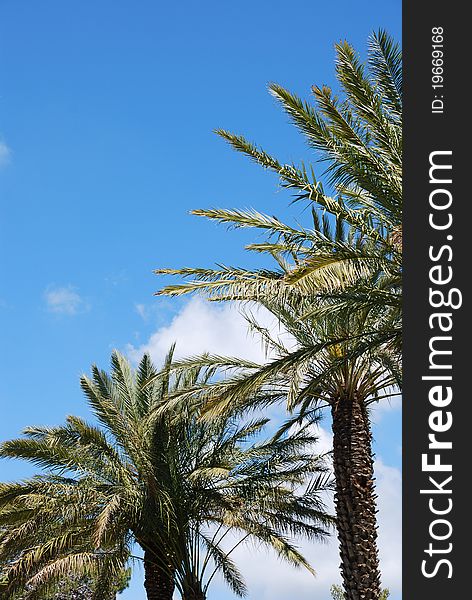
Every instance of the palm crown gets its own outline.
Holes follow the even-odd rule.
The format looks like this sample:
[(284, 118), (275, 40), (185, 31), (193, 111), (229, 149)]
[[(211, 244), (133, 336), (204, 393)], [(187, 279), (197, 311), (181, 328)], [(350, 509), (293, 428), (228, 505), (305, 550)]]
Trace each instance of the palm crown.
[[(245, 584), (224, 543), (230, 533), (239, 535), (237, 543), (251, 536), (275, 549), (278, 554), (295, 565), (312, 569), (289, 538), (298, 533), (317, 540), (324, 537), (331, 522), (318, 493), (330, 485), (323, 460), (305, 449), (313, 436), (302, 430), (287, 438), (250, 442), (264, 428), (265, 419), (240, 424), (231, 416), (204, 422), (191, 409), (169, 410), (169, 399), (188, 387), (205, 384), (214, 373), (213, 369), (177, 368), (170, 374), (172, 351), (161, 370), (156, 370), (146, 355), (135, 373), (121, 354), (113, 353), (111, 376), (93, 366), (92, 378), (82, 377), (81, 384), (100, 426), (91, 425), (76, 417), (69, 417), (65, 426), (50, 428), (29, 427), (25, 431), (26, 437), (3, 443), (0, 449), (1, 456), (27, 459), (45, 469), (46, 473), (22, 483), (0, 485), (1, 561), (6, 565), (3, 576), (10, 592), (28, 585), (32, 593), (47, 592), (47, 587), (70, 572), (92, 574), (97, 578), (96, 598), (104, 598), (109, 584), (131, 556), (134, 541), (143, 549), (148, 598), (172, 598), (174, 584), (185, 599), (204, 598), (208, 586), (218, 569), (236, 594), (245, 594)], [(311, 476), (311, 484), (300, 489)]]
[(315, 151), (319, 160), (327, 165), (324, 175), (335, 195), (328, 195), (313, 169), (305, 165), (283, 164), (242, 137), (223, 130), (216, 131), (236, 149), (279, 176), (281, 186), (294, 192), (295, 199), (312, 203), (312, 222), (309, 227), (291, 226), (274, 217), (252, 210), (198, 209), (192, 213), (232, 226), (255, 228), (267, 233), (267, 241), (247, 246), (249, 250), (269, 255), (277, 261), (276, 269), (250, 270), (225, 266), (215, 269), (182, 268), (178, 269), (160, 268), (156, 273), (182, 276), (190, 281), (168, 285), (158, 294), (179, 295), (191, 292), (203, 293), (212, 300), (262, 301), (268, 299), (300, 296), (305, 304), (311, 300), (310, 317), (326, 310), (326, 302), (330, 311), (382, 309), (382, 326), (375, 332), (364, 332), (367, 344), (380, 346), (388, 342), (399, 353), (401, 338), (401, 231), (402, 197), (401, 159), (402, 141), (401, 52), (384, 31), (370, 37), (368, 71), (348, 43), (337, 44), (337, 75), (344, 97), (339, 100), (327, 86), (313, 88), (315, 107), (278, 85), (271, 85), (270, 90)]

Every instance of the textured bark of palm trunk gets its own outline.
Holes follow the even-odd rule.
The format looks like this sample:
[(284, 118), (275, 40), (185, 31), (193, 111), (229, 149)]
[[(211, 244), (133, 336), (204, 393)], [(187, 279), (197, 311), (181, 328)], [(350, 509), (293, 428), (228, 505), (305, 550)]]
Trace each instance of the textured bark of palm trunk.
[(206, 595), (201, 591), (190, 591), (192, 592), (187, 592), (183, 594), (182, 600), (206, 600)]
[(172, 575), (164, 570), (158, 567), (158, 558), (155, 553), (148, 550), (144, 551), (144, 566), (145, 576), (144, 587), (145, 587), (148, 600), (172, 600), (175, 586)]
[(184, 587), (183, 591), (182, 600), (206, 600), (206, 595), (203, 591), (201, 582), (195, 577), (189, 577), (184, 583)]
[(355, 397), (340, 397), (332, 401), (333, 457), (336, 485), (335, 498), (338, 534), (341, 558), (341, 568), (346, 600), (380, 600), (380, 578), (377, 543), (376, 504), (376, 495), (374, 491), (374, 482), (371, 429), (365, 403)]

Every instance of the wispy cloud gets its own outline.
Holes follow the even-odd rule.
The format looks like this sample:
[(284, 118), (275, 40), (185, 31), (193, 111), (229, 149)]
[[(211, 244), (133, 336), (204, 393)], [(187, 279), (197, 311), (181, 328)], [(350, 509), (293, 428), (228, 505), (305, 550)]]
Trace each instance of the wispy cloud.
[(6, 143), (0, 139), (0, 168), (7, 165), (10, 161), (11, 154), (11, 150), (10, 149)]
[(53, 313), (72, 316), (89, 310), (89, 306), (73, 286), (69, 285), (67, 286), (51, 286), (44, 292), (44, 297), (48, 310)]
[(145, 320), (148, 318), (148, 313), (146, 305), (142, 303), (135, 303), (135, 309), (139, 316)]

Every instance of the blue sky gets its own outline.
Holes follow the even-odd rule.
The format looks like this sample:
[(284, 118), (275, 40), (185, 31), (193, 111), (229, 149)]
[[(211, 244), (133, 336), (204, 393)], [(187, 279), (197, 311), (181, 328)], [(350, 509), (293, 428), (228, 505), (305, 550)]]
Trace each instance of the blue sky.
[[(289, 219), (304, 219), (301, 205), (288, 208), (289, 196), (277, 190), (276, 180), (226, 147), (211, 131), (218, 126), (247, 135), (284, 161), (310, 159), (306, 145), (267, 92), (267, 82), (275, 81), (305, 97), (313, 83), (333, 84), (334, 42), (346, 38), (363, 52), (369, 32), (382, 26), (400, 38), (401, 4), (398, 0), (318, 2), (301, 0), (294, 4), (279, 1), (199, 2), (114, 1), (0, 0), (0, 324), (2, 335), (0, 393), (2, 416), (0, 439), (12, 438), (27, 424), (55, 424), (70, 413), (88, 415), (77, 382), (93, 361), (106, 367), (113, 347), (130, 353), (152, 343), (160, 345), (177, 331), (191, 348), (186, 318), (204, 307), (152, 297), (163, 282), (151, 273), (158, 266), (208, 266), (219, 260), (230, 264), (255, 265), (257, 259), (241, 251), (250, 233), (230, 232), (188, 215), (190, 208), (215, 206), (252, 207)], [(400, 410), (385, 410), (375, 416), (376, 449), (385, 466), (400, 468)], [(18, 478), (30, 472), (23, 464), (0, 463), (1, 480)], [(144, 599), (138, 576), (124, 598)], [(206, 313), (210, 323), (219, 321), (221, 313)], [(220, 591), (220, 600), (230, 599), (229, 592)]]

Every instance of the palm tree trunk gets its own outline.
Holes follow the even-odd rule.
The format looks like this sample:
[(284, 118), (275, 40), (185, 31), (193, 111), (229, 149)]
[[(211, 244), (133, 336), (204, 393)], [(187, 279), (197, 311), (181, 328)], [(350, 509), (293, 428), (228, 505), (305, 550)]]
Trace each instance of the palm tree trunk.
[(374, 489), (372, 442), (369, 419), (365, 403), (362, 399), (346, 395), (335, 399), (332, 404), (333, 456), (336, 485), (335, 499), (341, 559), (341, 572), (343, 580), (346, 600), (380, 600), (380, 577), (377, 544), (376, 505), (376, 496)]
[(193, 591), (187, 592), (183, 595), (182, 600), (206, 600), (206, 596), (203, 591), (197, 590), (199, 591)]
[(182, 600), (206, 600), (206, 595), (202, 589), (201, 582), (196, 578), (192, 578), (192, 581), (187, 580), (184, 584), (184, 588), (182, 598)]
[(160, 562), (157, 551), (146, 549), (144, 553), (144, 564), (145, 578), (144, 585), (148, 600), (172, 600), (175, 586), (172, 575), (167, 571), (159, 567)]

